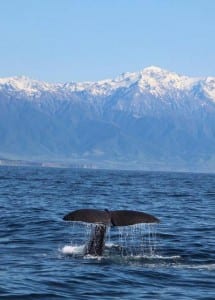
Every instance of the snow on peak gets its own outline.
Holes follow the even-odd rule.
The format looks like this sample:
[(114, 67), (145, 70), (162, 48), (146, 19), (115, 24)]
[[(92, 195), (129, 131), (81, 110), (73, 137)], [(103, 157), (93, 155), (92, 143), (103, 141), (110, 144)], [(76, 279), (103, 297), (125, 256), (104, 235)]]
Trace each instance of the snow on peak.
[(152, 66), (154, 67), (145, 68), (141, 73), (142, 73), (141, 85), (144, 86), (147, 84), (149, 89), (153, 90), (152, 94), (157, 94), (158, 96), (172, 90), (176, 91), (176, 92), (180, 90), (186, 90), (191, 89), (194, 84), (199, 80), (198, 78), (194, 78), (177, 74), (177, 73), (172, 72), (156, 67)]
[(213, 99), (215, 102), (215, 78), (213, 77), (207, 77), (205, 80), (205, 84), (203, 88), (203, 89), (209, 98)]
[[(111, 93), (119, 88), (128, 88), (134, 84), (136, 84), (143, 89), (146, 89), (151, 86), (151, 87), (160, 86), (162, 80), (166, 80), (171, 77), (170, 74), (175, 74), (154, 66), (146, 68), (141, 71), (137, 72), (127, 72), (123, 73), (114, 79), (108, 79), (95, 82), (72, 83), (68, 83), (67, 86), (71, 91), (86, 91), (94, 95), (107, 95)], [(174, 75), (179, 78), (177, 74)], [(165, 88), (167, 87), (162, 87)]]
[(30, 95), (38, 93), (38, 91), (52, 91), (56, 90), (56, 84), (52, 84), (37, 80), (31, 79), (25, 76), (16, 76), (14, 77), (1, 78), (0, 81), (0, 89), (4, 87), (6, 87), (10, 90), (14, 91), (23, 92), (27, 94), (28, 95)]
[(150, 94), (156, 97), (161, 97), (164, 95), (171, 95), (171, 97), (176, 97), (182, 92), (192, 90), (193, 86), (201, 83), (203, 91), (207, 94), (207, 96), (215, 101), (215, 78), (209, 77), (205, 79), (201, 78), (194, 78), (177, 74), (178, 73), (171, 72), (156, 66), (149, 66), (138, 72), (127, 72), (122, 74), (114, 79), (107, 79), (95, 82), (89, 82), (89, 81), (77, 83), (73, 82), (61, 84), (62, 83), (47, 83), (42, 81), (34, 80), (24, 76), (4, 78), (0, 79), (0, 90), (7, 90), (7, 92), (16, 92), (30, 96), (35, 96), (40, 97), (41, 93), (45, 92), (52, 93), (60, 93), (65, 98), (69, 98), (72, 93), (76, 93), (83, 92), (91, 95), (92, 96), (106, 96), (110, 95), (120, 88), (127, 89), (134, 87), (138, 93)]
[(144, 68), (142, 72), (147, 73), (155, 74), (158, 73), (169, 72), (159, 67), (155, 66), (150, 66), (145, 68)]

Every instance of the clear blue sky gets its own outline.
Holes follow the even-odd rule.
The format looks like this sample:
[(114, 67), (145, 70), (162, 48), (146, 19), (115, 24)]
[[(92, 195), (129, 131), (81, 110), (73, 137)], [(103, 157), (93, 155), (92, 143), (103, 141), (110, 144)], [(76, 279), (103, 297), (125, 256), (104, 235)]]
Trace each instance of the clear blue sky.
[(37, 79), (54, 82), (96, 80), (114, 77), (126, 71), (137, 71), (151, 65), (155, 65), (169, 70), (193, 76), (215, 76), (215, 0), (210, 0), (0, 0), (0, 77), (20, 75), (25, 75)]

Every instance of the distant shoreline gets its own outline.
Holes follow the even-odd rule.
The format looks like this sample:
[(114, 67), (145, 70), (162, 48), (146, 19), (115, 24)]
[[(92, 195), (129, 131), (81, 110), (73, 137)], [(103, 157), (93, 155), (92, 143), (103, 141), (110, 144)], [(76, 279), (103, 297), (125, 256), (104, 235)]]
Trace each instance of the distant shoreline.
[(40, 167), (59, 168), (74, 168), (78, 169), (79, 168), (92, 169), (96, 169), (96, 166), (92, 164), (80, 163), (70, 163), (52, 162), (39, 162), (20, 160), (2, 159), (0, 159), (0, 168), (1, 166), (24, 167)]
[(0, 167), (26, 167), (47, 168), (51, 168), (74, 169), (85, 169), (98, 170), (121, 171), (153, 172), (170, 173), (168, 172), (175, 173), (182, 173), (205, 174), (210, 174), (214, 175), (215, 171), (209, 170), (193, 169), (183, 168), (166, 168), (166, 169), (158, 164), (157, 167), (155, 166), (152, 167), (150, 163), (145, 165), (145, 168), (133, 168), (128, 165), (122, 163), (112, 162), (109, 164), (106, 162), (95, 164), (97, 163), (83, 162), (61, 162), (39, 161), (34, 161), (10, 159), (4, 159), (0, 158)]

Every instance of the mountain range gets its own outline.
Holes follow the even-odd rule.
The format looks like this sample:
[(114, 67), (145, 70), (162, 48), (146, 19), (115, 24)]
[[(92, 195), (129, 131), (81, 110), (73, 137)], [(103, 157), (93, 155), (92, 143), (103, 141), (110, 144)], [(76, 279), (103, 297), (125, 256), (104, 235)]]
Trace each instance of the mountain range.
[(114, 79), (109, 79), (96, 82), (68, 83), (48, 83), (23, 77), (0, 78), (0, 157), (10, 159), (22, 159), (34, 161), (83, 162), (95, 164), (99, 167), (153, 170), (200, 171), (215, 172), (215, 77), (195, 78), (180, 75), (157, 67), (151, 66), (138, 72), (130, 73), (125, 73)]

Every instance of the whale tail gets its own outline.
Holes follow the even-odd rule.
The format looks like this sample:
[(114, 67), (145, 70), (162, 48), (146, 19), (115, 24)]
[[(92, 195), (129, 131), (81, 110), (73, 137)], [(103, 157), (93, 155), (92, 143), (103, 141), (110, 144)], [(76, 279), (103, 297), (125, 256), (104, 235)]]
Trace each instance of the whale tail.
[(118, 210), (110, 211), (106, 210), (88, 209), (81, 209), (69, 213), (69, 214), (65, 215), (63, 219), (66, 221), (77, 221), (91, 223), (103, 224), (109, 226), (127, 226), (136, 224), (141, 223), (160, 223), (159, 219), (149, 214), (142, 212), (138, 211), (126, 210)]
[(105, 246), (105, 242), (106, 230), (107, 226), (125, 226), (132, 225), (140, 223), (158, 223), (159, 219), (149, 214), (143, 212), (128, 210), (117, 210), (113, 211), (92, 209), (81, 209), (79, 210), (73, 211), (64, 216), (63, 220), (68, 221), (79, 222), (83, 222), (95, 224), (95, 225), (92, 229), (90, 239), (87, 243), (84, 250), (84, 255), (89, 254), (95, 256), (102, 256)]
[(79, 209), (81, 210), (76, 210), (69, 213), (63, 217), (63, 220), (67, 221), (92, 223), (96, 223), (101, 224), (110, 225), (110, 217), (108, 212), (104, 210), (90, 209)]

